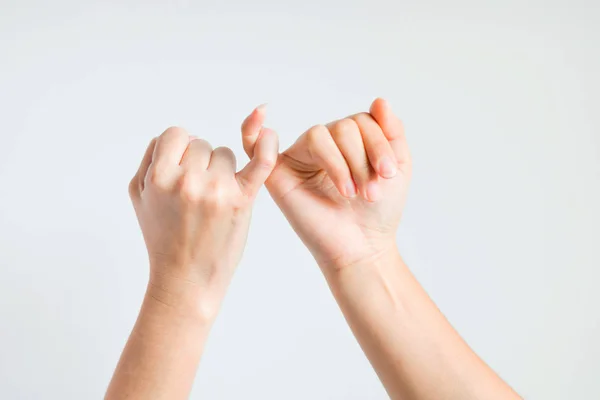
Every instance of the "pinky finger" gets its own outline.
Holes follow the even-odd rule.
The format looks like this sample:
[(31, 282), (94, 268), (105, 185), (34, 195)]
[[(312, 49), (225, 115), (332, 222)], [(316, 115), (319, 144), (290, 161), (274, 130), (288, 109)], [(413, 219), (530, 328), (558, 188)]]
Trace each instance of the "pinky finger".
[(131, 181), (129, 186), (129, 190), (130, 196), (134, 197), (138, 197), (144, 189), (144, 185), (145, 177), (150, 166), (152, 162), (153, 154), (157, 139), (156, 137), (151, 140), (148, 146), (143, 157), (140, 165), (135, 175)]
[(278, 156), (278, 137), (275, 132), (267, 128), (262, 128), (253, 148), (253, 156), (248, 164), (240, 171), (236, 175), (237, 180), (242, 191), (248, 198), (254, 198), (260, 188), (264, 183), (271, 173), (276, 164)]

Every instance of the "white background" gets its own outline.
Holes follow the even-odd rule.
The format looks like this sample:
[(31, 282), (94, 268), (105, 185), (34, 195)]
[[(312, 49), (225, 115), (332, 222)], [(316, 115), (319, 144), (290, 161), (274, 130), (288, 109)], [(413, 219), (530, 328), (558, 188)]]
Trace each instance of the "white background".
[[(241, 2), (3, 1), (0, 14), (0, 399), (101, 399), (135, 318), (147, 279), (147, 254), (125, 189), (150, 139), (171, 125), (180, 125), (214, 144), (233, 147), (242, 166), (246, 161), (239, 140), (239, 124), (255, 105), (269, 102), (268, 125), (280, 132), (282, 149), (310, 126), (364, 110), (376, 96), (386, 97), (404, 121), (415, 162), (413, 184), (397, 241), (405, 260), (448, 318), (470, 344), (507, 382), (528, 399), (600, 399), (600, 78), (600, 7), (597, 1), (400, 2), (390, 1), (290, 3)], [(192, 399), (383, 399), (387, 396), (346, 325), (316, 265), (264, 190), (258, 198), (247, 248), (203, 357)]]

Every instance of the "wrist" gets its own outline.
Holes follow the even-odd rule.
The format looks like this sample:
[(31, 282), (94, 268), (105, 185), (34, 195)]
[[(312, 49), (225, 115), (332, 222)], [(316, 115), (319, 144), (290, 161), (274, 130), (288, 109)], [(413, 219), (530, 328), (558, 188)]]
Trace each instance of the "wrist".
[(154, 303), (161, 306), (169, 312), (184, 318), (194, 319), (207, 324), (212, 324), (218, 313), (223, 295), (220, 290), (216, 290), (216, 288), (205, 287), (197, 283), (181, 278), (170, 276), (160, 275), (151, 273), (146, 292), (144, 301), (148, 303)]
[(411, 316), (416, 315), (414, 301), (421, 298), (418, 284), (403, 260), (397, 248), (393, 247), (387, 250), (363, 259), (339, 269), (330, 269), (323, 272), (334, 297), (344, 312), (361, 313), (365, 326), (377, 326), (380, 319), (387, 319), (391, 316), (397, 317), (404, 321), (410, 320)]
[[(329, 266), (329, 268), (321, 268), (330, 287), (334, 292), (345, 293), (353, 293), (352, 296), (359, 294), (381, 292), (394, 297), (402, 295), (397, 293), (397, 289), (409, 281), (412, 275), (405, 264), (395, 244), (381, 251), (373, 253), (354, 262), (342, 265)], [(400, 299), (396, 298), (394, 302)]]
[(353, 257), (342, 257), (326, 261), (318, 261), (318, 265), (325, 275), (335, 275), (345, 270), (359, 269), (365, 267), (372, 266), (377, 264), (393, 262), (397, 260), (401, 260), (395, 238), (389, 240), (380, 242), (375, 245), (368, 246), (368, 248), (362, 251), (353, 251)]

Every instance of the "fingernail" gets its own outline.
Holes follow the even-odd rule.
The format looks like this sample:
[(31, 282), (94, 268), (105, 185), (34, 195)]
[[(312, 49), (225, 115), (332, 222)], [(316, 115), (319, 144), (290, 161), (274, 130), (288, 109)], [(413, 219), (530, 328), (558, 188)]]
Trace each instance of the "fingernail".
[(352, 197), (356, 196), (356, 187), (352, 179), (351, 179), (346, 183), (345, 188), (346, 196), (351, 198)]
[(266, 112), (267, 104), (268, 103), (264, 103), (256, 107), (256, 111), (263, 114)]
[(377, 201), (379, 197), (379, 192), (380, 192), (378, 183), (373, 181), (368, 183), (366, 191), (366, 196), (368, 201), (373, 202)]
[(397, 168), (395, 164), (388, 156), (385, 156), (381, 158), (379, 165), (379, 171), (380, 175), (384, 178), (391, 178), (395, 176), (397, 172)]

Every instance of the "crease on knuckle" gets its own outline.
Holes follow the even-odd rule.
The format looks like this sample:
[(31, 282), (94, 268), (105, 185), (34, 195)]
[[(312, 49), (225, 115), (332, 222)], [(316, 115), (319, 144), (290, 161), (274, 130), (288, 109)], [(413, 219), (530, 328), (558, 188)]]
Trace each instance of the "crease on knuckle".
[(260, 157), (254, 162), (257, 164), (255, 164), (258, 169), (267, 170), (272, 170), (275, 166), (276, 162), (277, 161), (273, 159), (268, 157)]

